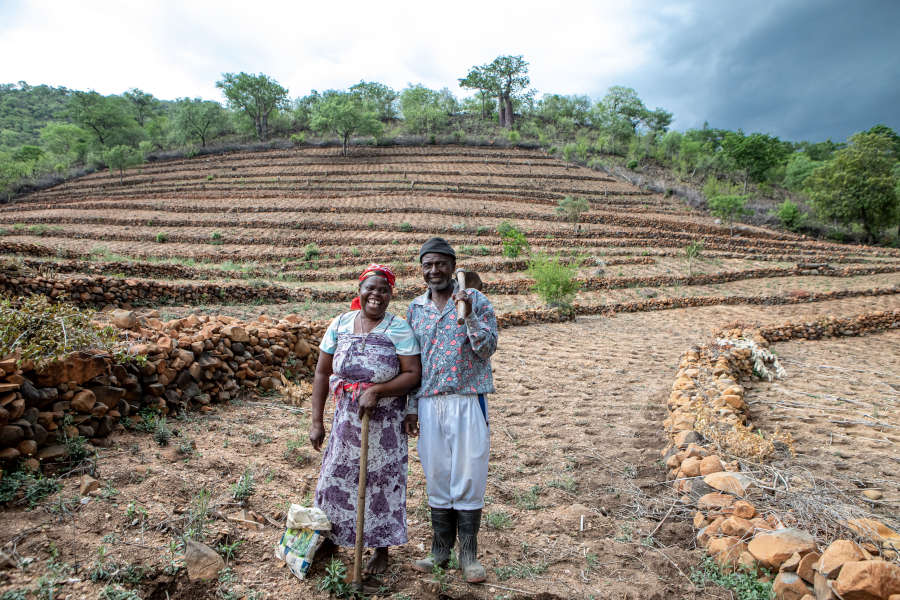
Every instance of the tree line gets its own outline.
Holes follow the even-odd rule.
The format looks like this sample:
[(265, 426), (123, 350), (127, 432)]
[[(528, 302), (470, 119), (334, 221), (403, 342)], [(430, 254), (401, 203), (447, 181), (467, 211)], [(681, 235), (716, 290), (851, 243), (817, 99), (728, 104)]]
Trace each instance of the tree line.
[(419, 137), (423, 143), (497, 140), (538, 145), (568, 161), (596, 168), (613, 165), (635, 170), (660, 166), (702, 189), (712, 211), (732, 223), (748, 212), (747, 201), (756, 194), (782, 198), (775, 215), (786, 228), (798, 231), (810, 228), (810, 220), (858, 231), (869, 241), (894, 236), (891, 228), (900, 227), (900, 136), (882, 124), (851, 136), (846, 142), (789, 142), (767, 134), (704, 127), (680, 131), (670, 130), (673, 114), (660, 107), (648, 108), (634, 89), (613, 85), (599, 101), (584, 95), (545, 94), (539, 99), (529, 80), (528, 63), (521, 55), (504, 55), (484, 64), (472, 66), (457, 82), (473, 95), (459, 99), (447, 88), (436, 90), (414, 83), (399, 91), (381, 83), (361, 81), (345, 90), (325, 90), (291, 100), (288, 90), (267, 74), (225, 73), (216, 84), (226, 100), (225, 105), (195, 97), (165, 101), (137, 88), (114, 96), (20, 83), (0, 85), (0, 196), (11, 193), (24, 181), (48, 174), (65, 175), (73, 170), (106, 166), (121, 172), (156, 152), (180, 148), (203, 148), (212, 142), (285, 139), (301, 145), (312, 136), (339, 140), (345, 156), (355, 137), (386, 144), (403, 135)]

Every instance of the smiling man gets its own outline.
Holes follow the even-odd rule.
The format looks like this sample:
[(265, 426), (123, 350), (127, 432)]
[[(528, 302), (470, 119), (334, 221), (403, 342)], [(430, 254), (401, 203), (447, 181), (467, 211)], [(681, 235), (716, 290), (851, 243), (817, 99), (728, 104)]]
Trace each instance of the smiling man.
[[(420, 428), (418, 451), (425, 475), (433, 528), (433, 542), (430, 557), (414, 562), (414, 568), (430, 573), (434, 566), (446, 567), (458, 533), (459, 545), (458, 556), (465, 580), (471, 583), (483, 582), (486, 577), (484, 567), (477, 561), (477, 537), (484, 503), (490, 446), (486, 394), (494, 392), (490, 358), (497, 347), (498, 329), (492, 305), (482, 293), (474, 289), (460, 289), (454, 278), (456, 258), (454, 250), (443, 238), (435, 237), (425, 242), (418, 254), (428, 291), (412, 301), (406, 317), (421, 347), (422, 377), (420, 388), (408, 405), (406, 418), (411, 429)], [(458, 325), (456, 301), (466, 302), (467, 310), (464, 325)]]

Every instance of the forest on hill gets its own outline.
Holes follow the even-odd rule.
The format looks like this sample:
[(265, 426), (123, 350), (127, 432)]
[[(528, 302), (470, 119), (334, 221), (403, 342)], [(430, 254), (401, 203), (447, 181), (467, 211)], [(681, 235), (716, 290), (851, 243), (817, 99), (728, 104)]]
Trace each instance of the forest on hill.
[(121, 171), (150, 160), (225, 151), (242, 147), (339, 143), (345, 155), (353, 144), (501, 144), (539, 147), (570, 162), (607, 170), (640, 182), (655, 181), (668, 193), (680, 193), (684, 188), (702, 190), (701, 199), (713, 214), (729, 221), (745, 219), (779, 224), (790, 230), (832, 239), (874, 242), (897, 246), (900, 234), (900, 134), (878, 123), (841, 141), (787, 141), (763, 132), (748, 133), (707, 126), (683, 131), (671, 130), (673, 114), (660, 107), (649, 109), (634, 89), (613, 85), (600, 100), (584, 95), (539, 94), (529, 86), (528, 62), (521, 56), (503, 56), (460, 73), (459, 85), (473, 94), (459, 99), (446, 87), (439, 91), (412, 84), (399, 92), (381, 83), (362, 81), (346, 90), (327, 90), (292, 99), (288, 90), (266, 74), (225, 73), (217, 84), (226, 99), (226, 105), (194, 97), (165, 101), (135, 87), (117, 96), (21, 82), (0, 85), (0, 199), (11, 200), (16, 194), (52, 185), (64, 179), (105, 167)]

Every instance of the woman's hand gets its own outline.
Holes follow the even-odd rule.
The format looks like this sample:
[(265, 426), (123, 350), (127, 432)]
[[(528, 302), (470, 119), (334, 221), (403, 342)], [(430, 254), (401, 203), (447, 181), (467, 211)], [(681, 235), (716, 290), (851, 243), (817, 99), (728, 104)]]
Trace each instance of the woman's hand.
[(320, 451), (325, 435), (323, 422), (314, 422), (313, 421), (310, 426), (309, 439), (312, 446), (316, 451)]
[(414, 437), (418, 436), (419, 430), (417, 414), (407, 414), (404, 418), (403, 427), (407, 435)]
[(373, 385), (365, 389), (359, 396), (358, 402), (359, 406), (359, 418), (361, 419), (364, 413), (368, 412), (371, 416), (371, 412), (377, 404), (379, 397), (379, 393), (377, 387)]

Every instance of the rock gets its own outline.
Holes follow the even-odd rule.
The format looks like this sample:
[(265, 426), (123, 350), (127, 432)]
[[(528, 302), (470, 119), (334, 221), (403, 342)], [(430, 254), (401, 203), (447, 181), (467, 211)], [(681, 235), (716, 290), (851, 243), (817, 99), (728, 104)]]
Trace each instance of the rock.
[(799, 553), (795, 553), (789, 558), (781, 565), (780, 570), (783, 571), (796, 572), (798, 567), (801, 560), (801, 557)]
[(699, 467), (700, 475), (707, 475), (723, 471), (723, 467), (719, 458), (717, 455), (712, 455), (702, 458)]
[(203, 544), (186, 538), (185, 543), (185, 565), (187, 570), (188, 576), (191, 581), (198, 581), (202, 580), (213, 581), (217, 579), (219, 571), (225, 567), (224, 560), (211, 548)]
[(703, 440), (698, 432), (691, 430), (677, 432), (674, 437), (674, 442), (677, 447), (685, 447), (691, 443), (698, 443)]
[(708, 524), (708, 523), (704, 515), (701, 511), (697, 511), (694, 515), (693, 520), (693, 525), (695, 529), (699, 529), (703, 527)]
[(776, 569), (794, 553), (799, 553), (801, 556), (816, 549), (815, 539), (805, 531), (793, 528), (786, 528), (771, 532), (761, 533), (755, 536), (749, 544), (749, 550), (758, 561), (769, 568)]
[(879, 500), (883, 497), (883, 493), (879, 490), (875, 489), (867, 489), (862, 491), (862, 495), (871, 500)]
[(53, 460), (65, 457), (68, 453), (65, 445), (59, 444), (47, 446), (38, 451), (37, 458), (42, 461)]
[(729, 495), (714, 492), (703, 495), (697, 501), (698, 508), (702, 510), (709, 509), (720, 509), (729, 507), (734, 501), (734, 497)]
[(18, 459), (21, 455), (17, 448), (11, 447), (9, 448), (0, 449), (0, 462), (10, 462)]
[(754, 506), (748, 502), (743, 500), (737, 500), (732, 507), (732, 514), (745, 519), (752, 519), (756, 514), (756, 510)]
[(859, 545), (852, 541), (843, 539), (832, 542), (825, 550), (822, 554), (818, 563), (815, 567), (815, 569), (830, 579), (836, 579), (843, 565), (848, 562), (863, 561), (869, 558), (866, 552), (859, 547)]
[(310, 346), (308, 342), (300, 337), (296, 343), (294, 347), (294, 353), (301, 358), (306, 358), (312, 351)]
[(797, 574), (809, 584), (814, 584), (814, 569), (817, 563), (820, 558), (820, 554), (817, 552), (810, 552), (802, 557), (797, 568)]
[(222, 334), (229, 338), (232, 342), (247, 343), (251, 340), (246, 330), (242, 327), (238, 325), (229, 325), (222, 328)]
[(21, 441), (17, 446), (18, 450), (22, 456), (32, 456), (36, 453), (38, 446), (37, 442), (32, 439)]
[(82, 413), (90, 413), (96, 402), (96, 395), (90, 390), (82, 390), (75, 395), (71, 401), (71, 407), (72, 409)]
[(773, 590), (775, 598), (786, 600), (800, 600), (812, 590), (796, 573), (783, 571), (778, 574), (773, 584)]
[(737, 538), (745, 538), (750, 536), (754, 530), (754, 525), (746, 519), (732, 515), (729, 517), (722, 523), (721, 528), (722, 533), (729, 536), (733, 536)]
[(719, 566), (728, 571), (733, 571), (739, 562), (741, 554), (747, 550), (747, 545), (736, 538), (730, 537), (718, 537), (710, 540), (706, 550), (713, 556)]
[(100, 482), (87, 474), (83, 474), (80, 483), (80, 493), (83, 497), (89, 494), (93, 491), (99, 489), (100, 485)]
[(853, 519), (847, 522), (848, 527), (858, 534), (864, 537), (869, 538), (876, 542), (883, 543), (892, 542), (900, 548), (900, 535), (876, 519), (863, 518)]
[(700, 475), (700, 459), (696, 457), (687, 457), (681, 464), (681, 477), (696, 477)]
[(124, 388), (105, 385), (95, 386), (90, 388), (94, 395), (97, 402), (103, 404), (109, 409), (114, 409), (118, 404), (120, 399), (124, 397), (126, 392)]
[(900, 593), (900, 565), (880, 560), (868, 560), (864, 561), (848, 562), (844, 564), (834, 585), (834, 591), (845, 600), (881, 600), (891, 595)]
[(831, 582), (823, 575), (814, 570), (814, 593), (816, 600), (833, 600), (837, 598), (834, 594), (831, 588)]
[(73, 354), (63, 360), (52, 363), (43, 368), (37, 373), (36, 382), (39, 387), (55, 387), (62, 383), (73, 382), (80, 385), (106, 372), (109, 360), (99, 356), (93, 356), (85, 354)]
[(117, 309), (110, 312), (110, 320), (115, 326), (121, 329), (133, 329), (137, 324), (137, 315), (132, 311)]
[(5, 425), (0, 428), (0, 448), (9, 447), (14, 447), (25, 438), (24, 432), (22, 428), (14, 425)]
[(708, 485), (717, 490), (733, 494), (737, 496), (744, 496), (749, 488), (754, 485), (753, 481), (748, 477), (740, 473), (723, 471), (706, 475), (702, 481)]

